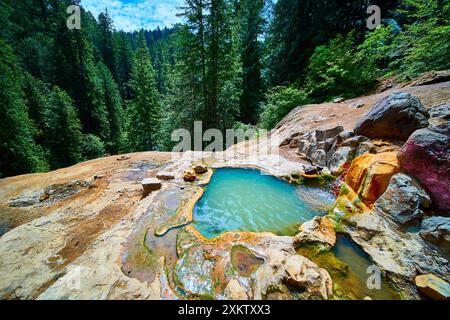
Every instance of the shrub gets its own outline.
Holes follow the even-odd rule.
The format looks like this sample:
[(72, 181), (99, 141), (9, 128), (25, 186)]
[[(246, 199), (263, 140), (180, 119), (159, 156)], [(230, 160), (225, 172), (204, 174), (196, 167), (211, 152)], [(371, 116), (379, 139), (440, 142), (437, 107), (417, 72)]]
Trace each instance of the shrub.
[(307, 96), (304, 91), (297, 89), (292, 86), (287, 87), (283, 86), (279, 86), (272, 89), (266, 96), (267, 102), (262, 107), (262, 112), (260, 116), (260, 127), (269, 130), (273, 128), (292, 110), (296, 107), (309, 103)]
[(346, 36), (338, 36), (327, 45), (317, 47), (309, 62), (306, 71), (306, 84), (305, 88), (310, 96), (318, 102), (326, 101), (336, 97), (353, 97), (364, 93), (373, 85), (377, 75), (377, 69), (372, 61), (367, 61), (357, 54), (357, 50), (354, 41), (354, 34), (353, 32)]
[(99, 158), (104, 156), (105, 154), (105, 148), (104, 144), (101, 140), (100, 138), (95, 135), (91, 134), (88, 134), (84, 136), (84, 138), (82, 152), (84, 159), (87, 160)]

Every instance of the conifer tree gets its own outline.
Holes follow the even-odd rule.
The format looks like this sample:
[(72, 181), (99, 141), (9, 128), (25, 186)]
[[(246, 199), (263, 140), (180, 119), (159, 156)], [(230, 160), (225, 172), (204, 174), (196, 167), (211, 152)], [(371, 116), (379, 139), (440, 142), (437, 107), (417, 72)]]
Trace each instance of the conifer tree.
[(259, 39), (263, 32), (264, 24), (263, 12), (265, 3), (265, 0), (243, 0), (242, 46), (243, 46), (241, 55), (243, 71), (242, 94), (240, 98), (240, 118), (243, 123), (251, 124), (255, 124), (258, 118), (258, 111), (259, 105), (263, 99), (264, 93), (262, 75), (262, 45)]
[(69, 30), (66, 25), (66, 20), (64, 14), (65, 10), (59, 13), (58, 23), (58, 27), (55, 40), (55, 44), (57, 73), (57, 84), (63, 89), (67, 91), (74, 100), (82, 124), (83, 132), (93, 134), (99, 137), (103, 142), (107, 142), (110, 134), (109, 127), (108, 114), (104, 100), (104, 91), (98, 69), (96, 67), (94, 60), (92, 44), (88, 41), (83, 28), (80, 30)]
[(106, 107), (107, 108), (110, 127), (110, 135), (106, 145), (107, 151), (112, 154), (116, 154), (123, 150), (124, 144), (124, 136), (123, 129), (125, 121), (125, 115), (122, 104), (122, 101), (117, 84), (108, 68), (103, 63), (99, 63), (98, 67), (100, 74), (104, 91), (104, 99)]
[(46, 139), (51, 152), (51, 163), (53, 169), (73, 165), (83, 160), (81, 154), (83, 139), (80, 120), (78, 119), (77, 112), (72, 103), (71, 99), (66, 92), (55, 86), (52, 91), (51, 100), (51, 112), (49, 115), (48, 129), (47, 130), (50, 134)]
[(138, 151), (158, 150), (159, 131), (161, 126), (161, 110), (158, 91), (157, 92), (154, 70), (152, 64), (143, 34), (139, 34), (138, 47), (134, 57), (131, 74), (131, 79), (129, 83), (132, 98), (129, 104), (130, 123), (129, 130), (129, 142), (133, 150)]
[(100, 50), (104, 64), (108, 67), (115, 80), (118, 80), (116, 65), (116, 61), (114, 47), (114, 39), (113, 35), (114, 31), (113, 25), (113, 21), (109, 14), (107, 8), (104, 12), (100, 13), (98, 18), (99, 36), (99, 42)]

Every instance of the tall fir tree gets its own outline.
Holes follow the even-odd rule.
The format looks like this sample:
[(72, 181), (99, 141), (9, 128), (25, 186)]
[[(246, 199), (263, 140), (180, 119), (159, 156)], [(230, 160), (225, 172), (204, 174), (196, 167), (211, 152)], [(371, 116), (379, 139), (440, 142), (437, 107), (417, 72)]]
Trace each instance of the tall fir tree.
[[(69, 30), (66, 25), (66, 18), (62, 9), (57, 20), (58, 24), (55, 42), (56, 59), (55, 63), (58, 69), (57, 80), (58, 85), (69, 93), (75, 101), (84, 132), (96, 135), (104, 142), (108, 141), (110, 133), (109, 128), (108, 114), (104, 100), (104, 91), (99, 73), (94, 61), (92, 44), (88, 41), (83, 28), (80, 30)], [(82, 18), (84, 15), (84, 11), (82, 11)]]
[(127, 85), (130, 79), (131, 68), (132, 64), (133, 55), (133, 51), (129, 34), (122, 31), (115, 34), (116, 62), (117, 80), (121, 94), (124, 99), (130, 98), (129, 89)]
[(125, 117), (126, 115), (123, 109), (122, 99), (120, 95), (119, 89), (110, 71), (103, 63), (99, 63), (98, 67), (104, 91), (104, 99), (108, 113), (108, 118), (110, 126), (110, 135), (106, 145), (107, 151), (112, 154), (118, 154), (125, 148), (124, 135), (124, 125), (126, 121)]
[(258, 108), (264, 96), (264, 88), (262, 76), (262, 44), (259, 38), (262, 36), (265, 22), (263, 15), (265, 4), (265, 0), (243, 0), (242, 45), (243, 46), (241, 55), (243, 71), (242, 94), (240, 98), (240, 118), (241, 122), (249, 124), (255, 124), (258, 119)]
[(83, 141), (83, 136), (81, 130), (81, 124), (78, 118), (76, 110), (69, 95), (58, 87), (54, 87), (51, 96), (51, 112), (49, 115), (48, 124), (49, 128), (46, 130), (51, 134), (47, 138), (47, 143), (50, 148), (51, 158), (52, 169), (73, 165), (83, 160), (81, 152)]
[(154, 71), (148, 49), (147, 48), (144, 35), (140, 33), (138, 41), (138, 48), (134, 57), (131, 74), (131, 79), (129, 83), (132, 98), (129, 103), (128, 111), (130, 116), (129, 135), (129, 143), (133, 150), (138, 151), (144, 151), (157, 150), (159, 147), (159, 133), (161, 126), (161, 110), (159, 94), (157, 90)]
[(106, 8), (105, 11), (99, 14), (98, 20), (99, 36), (99, 47), (102, 57), (103, 62), (109, 69), (111, 73), (116, 81), (118, 80), (116, 65), (115, 49), (114, 44), (114, 35), (113, 21), (109, 14)]

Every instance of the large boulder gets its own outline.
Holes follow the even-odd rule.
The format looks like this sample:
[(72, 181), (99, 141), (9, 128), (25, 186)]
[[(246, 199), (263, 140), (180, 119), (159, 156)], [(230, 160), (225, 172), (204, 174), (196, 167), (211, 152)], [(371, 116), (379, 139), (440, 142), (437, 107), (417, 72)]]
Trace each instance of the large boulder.
[(450, 137), (449, 130), (450, 126), (448, 123), (442, 126), (418, 130), (413, 134), (402, 148), (398, 154), (398, 159), (401, 167), (417, 179), (420, 183), (427, 191), (431, 197), (434, 205), (437, 209), (446, 210), (450, 210)]
[(424, 220), (422, 223), (420, 234), (422, 238), (430, 242), (441, 246), (448, 249), (447, 251), (450, 251), (450, 217), (445, 217), (437, 216)]
[(428, 208), (431, 204), (431, 200), (427, 193), (421, 188), (419, 184), (406, 174), (400, 173), (393, 176), (386, 191), (375, 203), (375, 208), (391, 217), (396, 223), (404, 224), (419, 218), (423, 215), (421, 208)]
[(377, 103), (368, 114), (358, 121), (354, 130), (356, 134), (365, 136), (369, 138), (391, 138), (405, 140), (416, 130), (427, 127), (429, 115), (428, 113), (418, 98), (407, 93), (394, 93)]
[(372, 154), (365, 154), (355, 159), (350, 166), (345, 182), (358, 194), (363, 202), (367, 205), (372, 205), (387, 189), (391, 178), (400, 171), (397, 159), (397, 152), (384, 152), (386, 153)]

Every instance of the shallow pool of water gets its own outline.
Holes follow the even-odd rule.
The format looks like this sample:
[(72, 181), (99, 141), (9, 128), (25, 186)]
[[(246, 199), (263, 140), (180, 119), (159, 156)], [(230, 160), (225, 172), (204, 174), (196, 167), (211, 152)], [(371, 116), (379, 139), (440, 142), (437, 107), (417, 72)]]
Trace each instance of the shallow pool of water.
[(264, 174), (257, 170), (228, 168), (216, 170), (210, 183), (206, 188), (203, 196), (197, 204), (194, 210), (194, 225), (205, 237), (212, 238), (229, 231), (272, 232), (278, 235), (292, 235), (296, 233), (299, 225), (319, 215), (325, 215), (331, 207), (335, 199), (332, 193), (318, 188), (312, 188), (300, 186), (295, 186), (269, 175)]
[(358, 299), (362, 299), (365, 297), (369, 297), (375, 300), (395, 300), (400, 298), (398, 294), (390, 287), (383, 277), (381, 280), (381, 287), (373, 289), (368, 287), (368, 278), (374, 274), (370, 267), (374, 267), (374, 264), (365, 253), (365, 252), (349, 239), (341, 235), (338, 235), (336, 245), (334, 248), (334, 252), (335, 256), (349, 266), (349, 274), (336, 281), (341, 282), (341, 286), (354, 297)]

